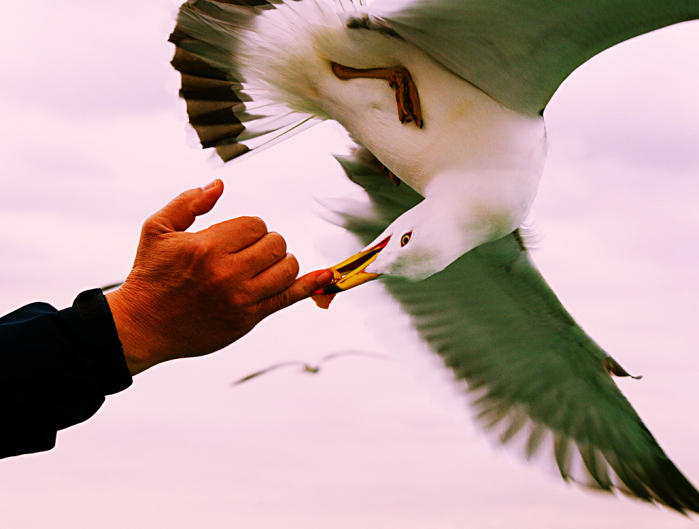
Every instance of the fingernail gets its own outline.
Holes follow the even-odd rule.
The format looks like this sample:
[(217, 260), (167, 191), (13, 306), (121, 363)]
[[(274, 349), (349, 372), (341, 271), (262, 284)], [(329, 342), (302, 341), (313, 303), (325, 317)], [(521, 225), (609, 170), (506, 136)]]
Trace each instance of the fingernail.
[(317, 283), (316, 288), (320, 288), (324, 287), (328, 285), (332, 282), (333, 278), (333, 273), (329, 270), (324, 270), (316, 276), (316, 281)]
[(217, 185), (218, 181), (218, 179), (216, 179), (212, 181), (205, 186), (201, 188), (204, 191), (211, 189)]

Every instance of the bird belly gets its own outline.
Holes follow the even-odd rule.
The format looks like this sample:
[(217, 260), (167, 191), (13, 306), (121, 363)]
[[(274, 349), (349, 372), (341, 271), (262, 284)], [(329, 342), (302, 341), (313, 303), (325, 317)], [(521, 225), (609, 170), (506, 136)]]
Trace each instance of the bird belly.
[(502, 173), (503, 177), (516, 174), (514, 183), (530, 189), (532, 183), (538, 184), (545, 154), (545, 132), (541, 116), (525, 116), (504, 107), (467, 81), (459, 77), (408, 42), (375, 31), (343, 28), (330, 38), (318, 39), (317, 48), (329, 64), (333, 62), (360, 69), (402, 66), (409, 71), (418, 91), (424, 124), (421, 129), (415, 122), (401, 123), (398, 117), (395, 91), (385, 80), (360, 78), (342, 81), (331, 73), (318, 78), (318, 103), (325, 113), (342, 124), (356, 141), (366, 147), (395, 175), (425, 197), (434, 178), (446, 173)]
[[(258, 17), (241, 50), (244, 75), (248, 81), (266, 91), (270, 99), (283, 103), (295, 110), (337, 120), (346, 128), (354, 140), (366, 147), (398, 178), (424, 196), (436, 186), (434, 180), (445, 174), (468, 174), (483, 180), (473, 189), (482, 192), (484, 185), (501, 186), (504, 180), (521, 190), (520, 194), (530, 203), (542, 170), (545, 147), (543, 122), (540, 116), (524, 116), (504, 107), (467, 81), (454, 74), (409, 42), (379, 31), (361, 28), (348, 28), (333, 6), (318, 2), (300, 2), (291, 7), (283, 5)], [(424, 124), (421, 129), (413, 122), (401, 123), (398, 117), (395, 91), (385, 80), (360, 78), (341, 81), (332, 70), (332, 62), (357, 69), (403, 66), (409, 71), (418, 91)]]

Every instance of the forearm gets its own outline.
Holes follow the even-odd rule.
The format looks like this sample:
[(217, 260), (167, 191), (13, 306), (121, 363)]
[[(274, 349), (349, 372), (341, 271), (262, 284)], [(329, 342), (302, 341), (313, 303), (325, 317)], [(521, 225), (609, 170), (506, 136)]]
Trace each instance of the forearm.
[[(103, 403), (106, 395), (123, 390), (132, 383), (108, 306), (105, 301), (101, 311), (96, 303), (81, 304), (79, 296), (76, 306), (59, 311), (44, 303), (31, 304), (0, 318), (0, 458), (51, 449), (54, 445), (57, 431), (83, 421), (92, 416)], [(100, 299), (94, 296), (88, 296), (88, 301)]]

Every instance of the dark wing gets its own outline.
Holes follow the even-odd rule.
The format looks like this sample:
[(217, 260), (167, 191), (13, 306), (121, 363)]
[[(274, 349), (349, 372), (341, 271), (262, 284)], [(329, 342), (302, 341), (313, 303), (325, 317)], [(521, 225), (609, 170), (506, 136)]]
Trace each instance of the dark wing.
[(384, 0), (378, 0), (368, 9), (377, 21), (386, 25), (410, 42), (415, 44), (450, 69), (511, 109), (528, 114), (541, 112), (564, 79), (591, 57), (616, 44), (642, 34), (680, 22), (699, 18), (699, 0)]
[(310, 116), (298, 113), (264, 99), (251, 90), (246, 90), (245, 80), (239, 72), (236, 54), (241, 36), (250, 28), (254, 18), (267, 9), (271, 9), (282, 1), (252, 0), (190, 0), (181, 6), (175, 27), (169, 39), (177, 47), (171, 64), (182, 74), (180, 95), (186, 102), (189, 121), (197, 133), (203, 148), (212, 147), (225, 162), (252, 150), (269, 147), (281, 138), (304, 130), (319, 121)]
[(233, 386), (236, 386), (259, 376), (284, 367), (295, 366), (307, 367), (305, 366), (308, 365), (300, 361), (285, 361), (273, 365), (266, 368), (243, 377), (232, 383)]
[[(527, 459), (543, 457), (555, 462), (562, 477), (593, 488), (609, 491), (616, 489), (643, 500), (661, 503), (681, 512), (699, 512), (699, 493), (670, 461), (611, 378), (609, 371), (625, 373), (571, 318), (532, 263), (518, 230), (510, 235), (469, 252), (441, 272), (415, 284), (398, 278), (383, 278), (387, 291), (395, 298), (429, 348), (442, 359), (457, 381), (467, 382), (470, 400), (476, 407), (478, 421), (502, 443), (521, 446)], [(335, 221), (357, 235), (364, 245), (374, 239), (392, 219), (422, 199), (405, 185), (397, 188), (365, 154), (339, 159), (350, 178), (364, 187), (371, 203), (354, 205), (348, 200), (334, 211)]]
[(331, 353), (322, 357), (321, 359), (321, 363), (340, 357), (347, 356), (358, 356), (377, 359), (386, 360), (390, 359), (386, 355), (365, 351), (353, 351), (342, 351)]

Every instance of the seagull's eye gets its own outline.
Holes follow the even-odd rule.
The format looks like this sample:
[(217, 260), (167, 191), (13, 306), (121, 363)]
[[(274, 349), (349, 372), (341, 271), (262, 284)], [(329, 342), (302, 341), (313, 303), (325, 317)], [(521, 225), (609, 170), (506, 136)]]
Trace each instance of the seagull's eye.
[(405, 233), (401, 238), (401, 242), (400, 240), (401, 247), (404, 247), (406, 245), (407, 245), (411, 238), (412, 234), (412, 232), (407, 232), (409, 233)]

